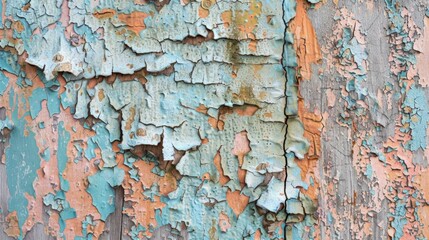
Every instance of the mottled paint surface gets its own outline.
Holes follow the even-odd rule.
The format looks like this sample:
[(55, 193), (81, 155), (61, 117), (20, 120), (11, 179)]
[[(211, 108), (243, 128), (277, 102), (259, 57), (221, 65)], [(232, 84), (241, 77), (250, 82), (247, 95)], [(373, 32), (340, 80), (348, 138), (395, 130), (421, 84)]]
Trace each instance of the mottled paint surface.
[(0, 5), (0, 239), (332, 239), (429, 239), (429, 147), (427, 141), (429, 118), (429, 40), (429, 2), (422, 1), (262, 0), (229, 1), (147, 0), (122, 1), (104, 0), (1, 0)]

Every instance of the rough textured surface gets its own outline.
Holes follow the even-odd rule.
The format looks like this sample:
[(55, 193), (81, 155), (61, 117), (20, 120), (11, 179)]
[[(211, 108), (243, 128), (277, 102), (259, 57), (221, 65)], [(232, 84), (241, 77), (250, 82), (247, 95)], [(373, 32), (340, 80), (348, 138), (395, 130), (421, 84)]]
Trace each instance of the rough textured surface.
[(205, 0), (119, 1), (97, 0), (2, 0), (0, 4), (0, 239), (333, 239), (429, 239), (428, 143), (429, 104), (427, 97), (429, 83), (428, 58), (429, 1), (369, 0), (284, 0), (275, 2), (264, 0), (227, 1)]

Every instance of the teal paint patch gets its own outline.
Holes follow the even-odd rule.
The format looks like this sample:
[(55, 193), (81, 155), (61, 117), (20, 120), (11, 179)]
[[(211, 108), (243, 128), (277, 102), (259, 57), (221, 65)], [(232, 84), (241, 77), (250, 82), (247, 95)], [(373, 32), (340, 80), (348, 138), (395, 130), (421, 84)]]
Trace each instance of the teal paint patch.
[(388, 19), (390, 24), (388, 30), (388, 34), (403, 34), (404, 19), (401, 15), (401, 11), (399, 11), (400, 2), (397, 0), (385, 0), (386, 5), (389, 19)]
[(286, 32), (284, 42), (285, 40), (285, 45), (283, 51), (283, 58), (282, 63), (284, 70), (286, 74), (286, 85), (285, 89), (286, 101), (286, 105), (285, 114), (288, 116), (297, 116), (298, 112), (298, 86), (296, 76), (297, 76), (296, 67), (298, 67), (297, 59), (295, 50), (293, 48), (293, 36), (290, 32)]
[(90, 138), (87, 141), (87, 146), (85, 150), (84, 149), (85, 154), (84, 154), (86, 159), (89, 161), (96, 157), (95, 150), (95, 149), (97, 146), (95, 142)]
[(59, 114), (60, 112), (60, 101), (58, 96), (57, 87), (58, 86), (54, 86), (46, 88), (47, 102), (47, 106), (50, 117), (51, 117), (55, 114)]
[[(90, 142), (91, 141), (97, 145), (101, 151), (102, 158), (104, 162), (104, 167), (113, 167), (117, 165), (116, 160), (116, 154), (113, 152), (111, 142), (110, 144), (109, 137), (110, 135), (104, 123), (96, 123), (92, 128), (96, 133), (96, 135), (90, 138)], [(91, 149), (88, 150), (87, 158), (90, 158), (94, 156), (94, 155)], [(90, 146), (93, 147), (93, 145)]]
[[(272, 212), (278, 212), (278, 211), (280, 207), (286, 200), (286, 196), (284, 192), (285, 187), (285, 183), (277, 178), (273, 177), (268, 184), (267, 192), (268, 193), (263, 195), (258, 199), (257, 204), (259, 206)], [(294, 214), (294, 212), (292, 211), (286, 211), (289, 213)]]
[(58, 97), (58, 93), (55, 91), (50, 89), (53, 87), (56, 87), (56, 85), (50, 86), (52, 87), (50, 88), (46, 86), (46, 84), (45, 83), (45, 88), (37, 88), (33, 90), (31, 95), (29, 99), (30, 107), (30, 111), (32, 119), (36, 118), (40, 112), (42, 108), (41, 104), (43, 100), (47, 100), (47, 106), (49, 113), (50, 117), (51, 117), (55, 114), (61, 113), (60, 112), (60, 101)]
[(304, 127), (302, 123), (299, 119), (298, 117), (290, 117), (287, 121), (287, 128), (288, 128), (285, 145), (286, 149), (286, 153), (294, 152), (295, 156), (301, 159), (302, 159), (307, 152), (310, 146), (310, 145), (308, 141), (304, 136)]
[(88, 214), (82, 222), (82, 232), (83, 236), (77, 236), (76, 235), (75, 240), (92, 240), (94, 236), (93, 235), (92, 233), (88, 233), (88, 228), (91, 227), (95, 227), (96, 225), (96, 224), (93, 219), (93, 216)]
[[(286, 231), (286, 239), (307, 239), (312, 240), (317, 238), (318, 237), (316, 234), (317, 222), (314, 218), (310, 216), (306, 216), (301, 222), (298, 222), (292, 225), (287, 225), (285, 229)], [(330, 213), (329, 216), (331, 216)]]
[(366, 167), (366, 171), (365, 174), (368, 178), (368, 179), (372, 180), (373, 176), (373, 170), (372, 166), (368, 164)]
[(87, 81), (82, 81), (82, 83), (78, 91), (77, 92), (77, 102), (75, 106), (74, 118), (79, 119), (83, 118), (87, 118), (88, 116), (89, 111), (88, 110), (88, 106), (90, 99), (89, 95), (88, 97), (87, 86)]
[(84, 151), (82, 145), (82, 141), (75, 141), (73, 144), (74, 147), (77, 152), (74, 157), (74, 162), (77, 163), (81, 160), (83, 159)]
[(393, 240), (398, 240), (402, 238), (404, 234), (404, 227), (408, 222), (406, 215), (408, 211), (405, 203), (401, 200), (397, 199), (395, 203), (395, 210), (394, 212), (389, 214), (390, 217), (393, 217), (393, 221), (389, 224), (395, 229), (394, 237), (393, 235)]
[(1, 50), (0, 51), (0, 70), (4, 70), (17, 76), (21, 75), (20, 74), (20, 67), (18, 63), (18, 60), (17, 55), (15, 55), (7, 51)]
[[(291, 19), (292, 20), (295, 17), (296, 13), (296, 0), (283, 0), (283, 20), (285, 23), (289, 23)], [(290, 59), (288, 58), (283, 58), (286, 59)]]
[(69, 203), (66, 199), (66, 197), (64, 191), (59, 191), (54, 194), (50, 193), (43, 197), (43, 202), (45, 206), (49, 206), (53, 209), (59, 212), (60, 217), (59, 222), (60, 228), (60, 232), (63, 233), (65, 228), (65, 222), (66, 220), (76, 218), (76, 211), (72, 208), (71, 208)]
[(109, 215), (115, 211), (115, 192), (113, 188), (114, 187), (121, 185), (125, 175), (124, 171), (118, 168), (105, 168), (88, 178), (89, 184), (87, 191), (92, 196), (93, 204), (97, 209), (101, 215), (101, 220), (105, 221)]
[(420, 148), (424, 150), (427, 146), (426, 137), (426, 130), (428, 126), (429, 120), (429, 107), (425, 91), (421, 88), (417, 88), (417, 86), (412, 86), (408, 91), (402, 106), (404, 112), (402, 120), (402, 124), (404, 125), (408, 124), (411, 132), (412, 139), (408, 142), (406, 147), (413, 151), (414, 151)]
[[(365, 115), (366, 109), (356, 103), (360, 100), (365, 100), (368, 94), (368, 89), (363, 85), (367, 78), (367, 63), (368, 56), (365, 45), (358, 42), (353, 33), (353, 30), (347, 27), (343, 29), (343, 33), (342, 38), (336, 43), (336, 47), (340, 49), (337, 57), (340, 63), (352, 77), (348, 78), (345, 87), (346, 91), (350, 93), (346, 96), (341, 96), (347, 103), (347, 110), (358, 116)], [(346, 121), (344, 116), (340, 116), (339, 122), (340, 121), (350, 126), (351, 123)]]
[(68, 159), (67, 152), (67, 148), (70, 141), (70, 133), (66, 130), (64, 126), (64, 122), (59, 122), (58, 127), (58, 142), (57, 159), (58, 169), (60, 181), (60, 186), (63, 191), (68, 191), (69, 189), (69, 183), (68, 181), (64, 179), (63, 174), (67, 164)]
[(155, 183), (149, 188), (144, 190), (143, 194), (146, 198), (151, 200), (153, 203), (155, 200), (155, 196), (159, 196), (158, 197), (160, 196), (159, 190), (158, 192), (159, 186)]
[(38, 88), (34, 90), (33, 90), (32, 94), (29, 99), (30, 105), (30, 112), (32, 119), (35, 119), (38, 115), (42, 109), (41, 101), (42, 103), (42, 101), (47, 99), (44, 88)]
[(77, 102), (77, 92), (80, 88), (82, 83), (81, 82), (83, 81), (72, 81), (74, 82), (70, 82), (66, 83), (65, 88), (66, 90), (62, 93), (60, 97), (61, 101), (61, 104), (64, 109), (70, 108), (70, 110), (71, 114), (75, 114), (76, 109), (75, 106)]
[[(25, 197), (25, 193), (35, 197), (35, 192), (33, 187), (33, 183), (37, 176), (37, 169), (39, 168), (40, 164), (39, 150), (36, 143), (35, 134), (27, 126), (26, 120), (23, 118), (29, 114), (27, 113), (21, 118), (18, 117), (18, 109), (11, 105), (12, 110), (12, 116), (11, 120), (14, 126), (10, 134), (10, 144), (5, 152), (6, 158), (7, 185), (8, 185), (10, 195), (9, 202), (9, 212), (17, 211), (18, 221), (20, 228), (22, 227), (28, 216), (28, 212), (27, 208), (28, 202)], [(11, 89), (9, 99), (10, 105), (17, 101), (17, 97), (14, 93), (14, 89)]]
[[(67, 208), (62, 211), (61, 210), (60, 216), (62, 220), (67, 221), (65, 220), (76, 218), (76, 213), (74, 209), (70, 208)], [(63, 229), (64, 231), (64, 228)]]
[(146, 230), (146, 228), (139, 224), (137, 225), (139, 226), (133, 226), (132, 225), (131, 230), (129, 234), (131, 238), (131, 239), (135, 240), (139, 240), (140, 238), (140, 234), (145, 232)]
[(9, 82), (9, 80), (4, 73), (0, 71), (0, 95), (3, 95), (5, 91), (8, 86)]

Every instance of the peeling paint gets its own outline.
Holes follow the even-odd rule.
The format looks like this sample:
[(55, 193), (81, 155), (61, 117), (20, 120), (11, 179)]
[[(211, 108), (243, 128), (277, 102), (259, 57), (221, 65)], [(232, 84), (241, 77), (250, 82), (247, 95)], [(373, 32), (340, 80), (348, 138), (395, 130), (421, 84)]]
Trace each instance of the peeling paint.
[[(427, 139), (429, 115), (427, 92), (427, 4), (396, 1), (346, 1), (286, 0), (274, 2), (265, 0), (231, 1), (204, 0), (200, 1), (92, 1), (82, 0), (60, 1), (7, 1), (0, 1), (0, 157), (0, 186), (4, 194), (0, 195), (0, 238), (69, 239), (123, 239), (345, 239), (429, 239), (427, 175), (429, 165)], [(34, 230), (41, 225), (44, 231)]]

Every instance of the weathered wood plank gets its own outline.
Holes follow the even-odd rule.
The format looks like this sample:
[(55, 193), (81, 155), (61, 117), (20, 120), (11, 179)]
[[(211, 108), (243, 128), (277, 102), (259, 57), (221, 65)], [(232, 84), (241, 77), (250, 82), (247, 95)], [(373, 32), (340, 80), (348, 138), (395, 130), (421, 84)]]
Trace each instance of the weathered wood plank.
[(101, 240), (112, 240), (121, 239), (123, 227), (123, 213), (122, 213), (124, 202), (124, 191), (122, 187), (116, 187), (115, 190), (115, 210), (107, 219), (105, 223), (105, 231), (100, 237)]

